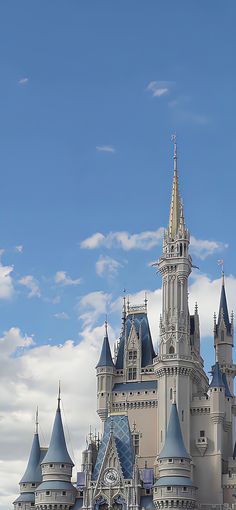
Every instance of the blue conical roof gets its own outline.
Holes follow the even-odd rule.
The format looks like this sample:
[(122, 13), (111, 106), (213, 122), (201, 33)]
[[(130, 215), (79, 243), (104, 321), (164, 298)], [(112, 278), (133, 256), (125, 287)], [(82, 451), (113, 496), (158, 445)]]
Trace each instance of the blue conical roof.
[(109, 341), (107, 335), (105, 335), (103, 342), (102, 348), (99, 361), (96, 368), (106, 366), (114, 367), (114, 364), (112, 359)]
[(191, 458), (187, 451), (185, 447), (182, 435), (179, 419), (176, 403), (173, 403), (171, 409), (169, 422), (166, 437), (164, 446), (159, 455), (159, 459), (166, 458)]
[(227, 378), (225, 373), (222, 373), (222, 377), (225, 388), (225, 395), (227, 398), (232, 397), (228, 384)]
[(74, 465), (71, 459), (67, 449), (64, 432), (61, 415), (60, 405), (59, 404), (57, 409), (50, 441), (49, 447), (47, 452), (43, 460), (42, 464), (49, 463), (65, 463), (69, 464)]
[(222, 283), (222, 284), (220, 301), (218, 319), (218, 325), (220, 324), (221, 316), (223, 315), (224, 322), (226, 327), (228, 333), (229, 332), (230, 333), (231, 326), (230, 324), (228, 310), (226, 294), (225, 290), (224, 279)]
[(218, 388), (223, 387), (224, 389), (225, 385), (223, 380), (222, 373), (220, 367), (219, 362), (216, 362), (214, 366), (212, 368), (212, 380), (209, 386), (211, 388)]
[(26, 470), (20, 482), (21, 483), (39, 483), (42, 481), (42, 477), (40, 463), (41, 452), (40, 447), (39, 438), (37, 433), (35, 433), (34, 436), (28, 463)]

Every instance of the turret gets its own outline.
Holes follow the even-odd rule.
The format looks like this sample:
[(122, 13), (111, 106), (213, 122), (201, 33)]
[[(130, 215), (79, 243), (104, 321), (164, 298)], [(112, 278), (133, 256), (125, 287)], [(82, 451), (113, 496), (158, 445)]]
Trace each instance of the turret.
[(216, 353), (216, 357), (217, 361), (221, 364), (228, 364), (232, 363), (233, 337), (233, 320), (230, 321), (229, 317), (227, 301), (226, 293), (225, 288), (225, 282), (224, 273), (222, 270), (222, 280), (220, 300), (218, 318), (217, 323), (215, 320), (214, 331), (214, 345)]
[(67, 510), (74, 504), (75, 500), (76, 490), (71, 483), (72, 469), (74, 465), (68, 452), (65, 439), (61, 415), (60, 402), (60, 387), (59, 389), (58, 404), (52, 432), (48, 450), (41, 464), (42, 474), (42, 482), (37, 488), (35, 495), (35, 504), (37, 509), (42, 508), (49, 510), (55, 505), (57, 505), (63, 510)]
[(45, 453), (45, 451), (40, 448), (39, 438), (38, 431), (38, 410), (36, 413), (36, 428), (33, 440), (29, 458), (25, 473), (22, 477), (20, 483), (20, 495), (14, 502), (14, 507), (16, 508), (20, 505), (22, 510), (28, 510), (28, 508), (34, 506), (35, 502), (35, 490), (42, 481), (42, 476), (40, 463)]
[(157, 460), (159, 472), (159, 477), (154, 486), (153, 500), (156, 507), (161, 508), (175, 507), (180, 508), (194, 508), (196, 504), (196, 488), (191, 479), (191, 458), (185, 447), (181, 430), (177, 408), (175, 401), (174, 401), (171, 408), (170, 417), (164, 446), (161, 451)]
[(113, 381), (113, 376), (115, 367), (112, 359), (110, 346), (108, 336), (108, 325), (106, 320), (105, 323), (105, 334), (99, 361), (96, 367), (97, 373), (97, 412), (103, 423), (105, 421), (108, 415), (109, 406), (112, 393)]

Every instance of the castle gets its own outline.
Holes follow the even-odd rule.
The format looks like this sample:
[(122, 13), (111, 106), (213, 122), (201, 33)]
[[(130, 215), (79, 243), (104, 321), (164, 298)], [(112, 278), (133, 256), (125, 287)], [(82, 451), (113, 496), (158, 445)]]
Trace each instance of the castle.
[(204, 369), (204, 363), (200, 351), (200, 334), (198, 308), (190, 315), (188, 304), (188, 279), (193, 266), (189, 252), (190, 236), (185, 223), (183, 206), (180, 197), (178, 183), (176, 139), (174, 141), (174, 175), (168, 227), (164, 233), (162, 254), (156, 265), (162, 277), (162, 310), (160, 322), (160, 337), (158, 355), (154, 350), (147, 314), (147, 301), (141, 306), (132, 306), (124, 300), (121, 334), (112, 359), (106, 324), (100, 358), (97, 365), (97, 411), (102, 423), (102, 438), (91, 435), (88, 445), (82, 454), (82, 466), (75, 483), (72, 479), (73, 462), (67, 450), (62, 421), (59, 397), (50, 443), (47, 449), (40, 447), (37, 425), (27, 468), (20, 482), (20, 494), (14, 503), (15, 510), (80, 510), (151, 510), (155, 508), (236, 508), (236, 448), (234, 444), (234, 426), (236, 411), (234, 392), (234, 381), (236, 366), (233, 362), (233, 316), (229, 317), (223, 273), (218, 317), (214, 320), (214, 336), (215, 360), (210, 383)]

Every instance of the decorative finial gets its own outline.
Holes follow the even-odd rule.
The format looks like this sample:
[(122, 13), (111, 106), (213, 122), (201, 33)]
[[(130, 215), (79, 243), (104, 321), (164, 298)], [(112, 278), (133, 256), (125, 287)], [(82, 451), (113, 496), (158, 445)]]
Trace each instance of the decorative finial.
[(175, 404), (176, 404), (176, 379), (174, 379), (173, 388), (173, 398), (172, 403)]
[(126, 290), (124, 287), (123, 292), (123, 308), (122, 321), (124, 327), (126, 316)]
[(108, 319), (107, 315), (106, 313), (106, 317), (104, 325), (105, 323), (105, 335), (107, 338), (108, 334), (108, 322), (107, 317)]
[(224, 259), (220, 259), (216, 262), (219, 263), (217, 264), (221, 266), (221, 270), (222, 280), (222, 285), (224, 285)]
[(173, 141), (174, 145), (174, 157), (173, 155), (174, 163), (174, 172), (178, 171), (177, 170), (177, 137), (175, 132), (171, 137), (171, 141)]
[(61, 384), (59, 379), (58, 388), (58, 409), (60, 409), (61, 395)]
[(38, 434), (38, 428), (39, 424), (38, 417), (38, 405), (36, 409), (35, 422), (35, 433)]

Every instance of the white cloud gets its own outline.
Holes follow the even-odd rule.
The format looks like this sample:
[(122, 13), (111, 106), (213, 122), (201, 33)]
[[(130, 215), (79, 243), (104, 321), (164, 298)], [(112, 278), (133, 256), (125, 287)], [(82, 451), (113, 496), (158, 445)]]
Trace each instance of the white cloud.
[(15, 251), (19, 253), (22, 253), (24, 248), (23, 245), (18, 245), (16, 246), (15, 247)]
[(85, 327), (95, 324), (99, 317), (103, 316), (104, 320), (107, 313), (112, 300), (111, 294), (106, 293), (102, 291), (94, 291), (82, 297), (79, 302), (76, 308), (78, 314), (78, 318), (83, 321)]
[(65, 312), (57, 312), (59, 313), (55, 313), (54, 316), (56, 318), (62, 320), (67, 320), (69, 319), (69, 315)]
[(54, 279), (56, 284), (59, 284), (63, 286), (75, 286), (80, 284), (81, 282), (81, 278), (73, 279), (68, 275), (66, 271), (58, 271), (55, 275)]
[(103, 145), (101, 146), (96, 146), (96, 151), (99, 152), (111, 153), (115, 153), (115, 148), (113, 146), (107, 145)]
[(103, 276), (114, 277), (117, 275), (119, 268), (124, 267), (121, 263), (114, 259), (108, 256), (100, 256), (96, 263), (96, 271), (97, 275), (102, 277)]
[(193, 236), (191, 236), (191, 240), (190, 249), (191, 253), (197, 257), (203, 260), (209, 256), (222, 251), (228, 248), (228, 244), (226, 244), (216, 241), (203, 240), (197, 239)]
[(155, 231), (147, 231), (141, 232), (137, 234), (131, 234), (125, 231), (111, 232), (106, 235), (104, 235), (98, 232), (94, 234), (90, 237), (82, 241), (80, 247), (86, 249), (92, 249), (104, 246), (107, 248), (111, 248), (113, 247), (120, 248), (126, 251), (137, 249), (148, 250), (160, 244), (162, 240), (163, 234), (163, 229), (162, 227)]
[[(1, 357), (0, 383), (1, 387), (0, 400), (0, 416), (1, 424), (0, 447), (1, 454), (0, 467), (1, 484), (0, 497), (0, 510), (7, 510), (19, 492), (19, 481), (24, 472), (28, 458), (34, 431), (34, 415), (37, 404), (39, 406), (40, 438), (42, 445), (48, 445), (55, 412), (58, 383), (60, 378), (62, 389), (62, 405), (64, 426), (68, 447), (75, 463), (74, 475), (80, 467), (80, 450), (84, 448), (86, 435), (89, 431), (89, 424), (100, 427), (99, 421), (96, 415), (96, 384), (95, 367), (98, 359), (104, 332), (103, 326), (92, 329), (87, 329), (81, 333), (81, 343), (75, 344), (69, 340), (60, 346), (53, 346), (49, 345), (39, 346), (33, 345), (34, 340), (22, 334), (18, 328), (12, 328), (0, 339)], [(78, 418), (77, 408), (84, 410)], [(21, 355), (15, 355), (21, 348)]]
[[(81, 242), (80, 246), (84, 249), (93, 249), (101, 247), (105, 247), (109, 249), (114, 248), (120, 248), (126, 251), (134, 249), (150, 250), (156, 246), (161, 244), (163, 236), (164, 228), (160, 227), (157, 231), (146, 231), (135, 234), (131, 234), (125, 231), (110, 232), (106, 235), (98, 232), (89, 237)], [(217, 241), (203, 240), (197, 239), (193, 236), (191, 236), (190, 252), (194, 255), (202, 260), (209, 256), (226, 249), (228, 245)]]
[(25, 77), (23, 78), (21, 78), (18, 82), (19, 85), (25, 85), (29, 82), (29, 78)]
[(151, 92), (153, 97), (160, 97), (167, 94), (169, 91), (169, 82), (155, 81), (150, 81), (145, 90), (148, 92)]
[(0, 299), (11, 299), (14, 293), (14, 289), (13, 280), (11, 274), (13, 271), (13, 266), (3, 266), (0, 262)]
[(19, 282), (21, 285), (26, 287), (30, 291), (28, 295), (28, 298), (39, 297), (37, 298), (41, 297), (41, 294), (39, 286), (37, 280), (31, 275), (26, 275), (19, 280)]

